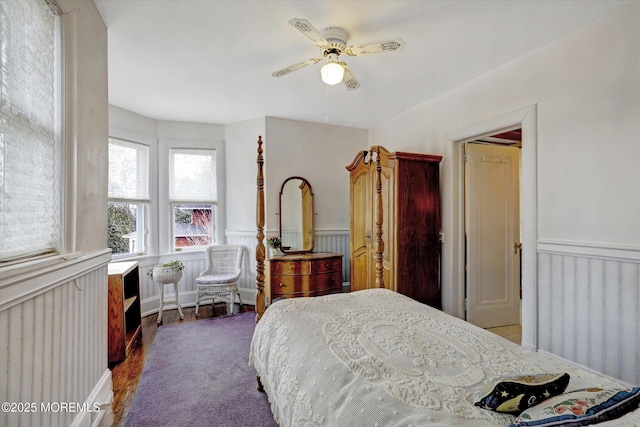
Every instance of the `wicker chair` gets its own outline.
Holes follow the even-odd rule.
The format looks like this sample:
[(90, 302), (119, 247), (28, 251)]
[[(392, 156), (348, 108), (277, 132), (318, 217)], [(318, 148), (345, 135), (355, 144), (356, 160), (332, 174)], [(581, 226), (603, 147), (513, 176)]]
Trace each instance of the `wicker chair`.
[(207, 247), (205, 252), (206, 256), (206, 270), (202, 272), (196, 280), (197, 290), (197, 296), (195, 314), (197, 317), (200, 303), (205, 300), (212, 300), (212, 306), (217, 300), (221, 300), (227, 303), (227, 313), (233, 314), (233, 306), (236, 294), (241, 305), (242, 303), (237, 284), (241, 273), (241, 269), (243, 253), (243, 247), (240, 245), (216, 245)]

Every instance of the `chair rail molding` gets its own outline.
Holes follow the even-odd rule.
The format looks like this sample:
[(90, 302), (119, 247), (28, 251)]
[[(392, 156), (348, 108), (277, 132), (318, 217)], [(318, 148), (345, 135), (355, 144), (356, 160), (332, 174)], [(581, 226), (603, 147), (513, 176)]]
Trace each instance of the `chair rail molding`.
[(582, 257), (596, 258), (619, 261), (640, 263), (640, 246), (628, 245), (621, 245), (597, 243), (573, 241), (560, 241), (543, 239), (539, 239), (537, 246), (539, 254), (540, 253), (575, 256)]
[(50, 290), (58, 286), (62, 285), (83, 275), (90, 271), (105, 265), (109, 263), (111, 259), (111, 249), (94, 252), (74, 259), (70, 259), (41, 269), (35, 269), (26, 273), (14, 276), (0, 282), (0, 312)]

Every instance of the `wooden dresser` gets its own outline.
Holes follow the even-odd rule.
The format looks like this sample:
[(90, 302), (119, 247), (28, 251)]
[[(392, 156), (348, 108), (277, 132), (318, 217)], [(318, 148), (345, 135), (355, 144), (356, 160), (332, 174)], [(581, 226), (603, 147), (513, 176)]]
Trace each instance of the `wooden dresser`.
[(272, 302), (280, 298), (305, 297), (318, 296), (342, 292), (342, 254), (332, 253), (305, 253), (303, 254), (290, 254), (274, 257), (268, 260), (267, 266), (269, 279), (268, 288), (269, 301)]

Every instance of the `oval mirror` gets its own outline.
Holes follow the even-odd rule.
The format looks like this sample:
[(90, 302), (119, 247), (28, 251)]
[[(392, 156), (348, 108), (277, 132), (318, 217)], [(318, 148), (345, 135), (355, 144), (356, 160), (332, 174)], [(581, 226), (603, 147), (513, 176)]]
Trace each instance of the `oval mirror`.
[(314, 245), (314, 195), (310, 184), (306, 179), (299, 177), (290, 177), (284, 181), (281, 188), (279, 201), (280, 205), (279, 220), (279, 226), (281, 242), (281, 250), (285, 253), (294, 253), (311, 252)]

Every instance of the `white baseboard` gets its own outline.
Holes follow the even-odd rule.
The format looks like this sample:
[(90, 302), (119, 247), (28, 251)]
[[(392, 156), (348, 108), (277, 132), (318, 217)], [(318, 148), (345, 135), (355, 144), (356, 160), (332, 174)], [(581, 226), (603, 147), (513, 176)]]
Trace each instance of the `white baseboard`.
[(92, 411), (84, 411), (77, 414), (71, 425), (73, 427), (98, 427), (106, 409), (110, 406), (113, 401), (112, 380), (111, 371), (107, 368), (90, 394), (85, 401), (84, 407), (90, 409), (95, 407), (98, 410)]

